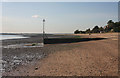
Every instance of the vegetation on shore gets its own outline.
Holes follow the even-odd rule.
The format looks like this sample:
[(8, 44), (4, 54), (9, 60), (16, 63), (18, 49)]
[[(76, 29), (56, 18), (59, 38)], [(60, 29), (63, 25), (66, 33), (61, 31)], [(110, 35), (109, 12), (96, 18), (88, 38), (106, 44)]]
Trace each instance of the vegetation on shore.
[(103, 27), (95, 26), (91, 31), (90, 27), (89, 29), (86, 29), (86, 31), (79, 31), (78, 29), (74, 31), (74, 34), (85, 34), (90, 33), (88, 34), (93, 33), (101, 33), (114, 32), (120, 32), (120, 21), (118, 22), (114, 22), (111, 20), (110, 19), (107, 23), (107, 25)]

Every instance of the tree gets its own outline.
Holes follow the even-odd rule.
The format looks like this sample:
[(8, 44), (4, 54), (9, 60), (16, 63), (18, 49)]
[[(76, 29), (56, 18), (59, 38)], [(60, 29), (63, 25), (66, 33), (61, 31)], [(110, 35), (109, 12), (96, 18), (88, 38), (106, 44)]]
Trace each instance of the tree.
[(118, 22), (114, 22), (111, 20), (110, 19), (107, 23), (107, 24), (104, 28), (102, 27), (99, 28), (98, 26), (95, 26), (91, 31), (89, 27), (89, 29), (86, 29), (86, 31), (81, 31), (77, 30), (73, 32), (76, 34), (81, 33), (81, 34), (90, 33), (94, 33), (107, 32), (120, 32), (120, 21)]
[(79, 30), (75, 30), (74, 33), (75, 34), (77, 34), (81, 32)]
[(115, 27), (120, 27), (120, 21), (118, 22), (113, 23), (115, 24)]
[(104, 28), (102, 27), (99, 28), (100, 31), (104, 31)]
[(115, 23), (111, 20), (109, 20), (107, 24), (108, 24), (108, 26), (109, 30), (113, 29), (114, 26), (115, 28)]
[(86, 33), (90, 33), (91, 32), (90, 28), (86, 30)]
[(108, 25), (112, 23), (115, 23), (111, 20), (110, 19), (107, 23)]
[(85, 34), (87, 32), (83, 31), (80, 31), (80, 34)]
[(114, 30), (117, 31), (117, 29), (116, 28), (118, 23), (117, 22), (115, 23), (111, 20), (110, 20), (106, 23), (108, 24), (106, 28), (105, 27), (105, 32), (112, 32), (110, 31), (114, 32)]
[(98, 26), (96, 26), (92, 29), (92, 33), (100, 33), (100, 31)]
[(120, 32), (120, 27), (114, 27), (113, 30), (113, 32)]

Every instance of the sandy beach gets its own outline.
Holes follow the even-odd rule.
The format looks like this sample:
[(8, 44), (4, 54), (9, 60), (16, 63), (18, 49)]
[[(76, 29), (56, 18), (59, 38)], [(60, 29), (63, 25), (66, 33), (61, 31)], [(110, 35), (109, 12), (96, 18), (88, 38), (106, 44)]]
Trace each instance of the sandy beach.
[[(52, 44), (45, 44), (44, 47), (40, 47), (15, 49), (4, 49), (3, 47), (3, 60), (6, 61), (7, 64), (4, 64), (9, 66), (5, 66), (5, 71), (3, 72), (3, 76), (117, 76), (118, 74), (118, 33), (104, 33), (106, 34), (100, 33), (102, 34), (91, 34), (93, 35), (84, 34), (70, 35), (70, 37), (73, 36), (79, 36), (82, 38), (105, 38), (107, 39), (97, 40), (87, 41), (71, 43)], [(20, 43), (24, 42), (22, 43), (29, 42), (27, 43), (36, 42), (40, 42), (39, 37), (31, 37), (33, 38), (18, 40), (7, 40), (3, 41), (3, 45), (13, 44)], [(17, 62), (13, 63), (12, 61), (19, 61), (18, 60), (22, 62), (19, 62), (19, 65)], [(64, 37), (68, 37), (66, 36), (64, 35)]]

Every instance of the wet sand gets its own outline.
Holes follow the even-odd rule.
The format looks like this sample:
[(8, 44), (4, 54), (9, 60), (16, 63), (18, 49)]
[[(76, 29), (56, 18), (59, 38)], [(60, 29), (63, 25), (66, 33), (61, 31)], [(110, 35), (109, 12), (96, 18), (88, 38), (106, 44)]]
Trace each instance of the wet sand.
[[(42, 36), (43, 35), (36, 35), (38, 36), (34, 35), (36, 36), (32, 35), (33, 36), (29, 35), (25, 35), (28, 37), (31, 37), (29, 38), (19, 39), (15, 39), (3, 40), (2, 43), (3, 48), (2, 49), (2, 53), (3, 67), (2, 65), (4, 72), (3, 70), (3, 75), (9, 76), (9, 75), (13, 76), (11, 75), (13, 74), (9, 74), (13, 71), (17, 71), (14, 75), (18, 76), (17, 75), (16, 73), (19, 73), (20, 76), (20, 74), (19, 70), (16, 69), (22, 66), (24, 67), (25, 65), (25, 67), (29, 65), (35, 65), (36, 63), (37, 62), (48, 55), (48, 54), (52, 52), (52, 49), (51, 51), (49, 46), (47, 47), (36, 47), (20, 48), (4, 48), (5, 45), (5, 47), (9, 45), (24, 44), (40, 43), (43, 43)], [(47, 37), (64, 37), (64, 35), (54, 35), (50, 34), (52, 35), (47, 35)], [(72, 36), (68, 36), (66, 37), (70, 37)]]
[[(93, 41), (89, 41), (72, 43), (53, 44), (44, 44), (46, 45), (42, 48), (21, 49), (16, 50), (12, 49), (7, 50), (7, 49), (3, 50), (3, 56), (7, 56), (6, 58), (16, 54), (16, 53), (20, 53), (22, 55), (23, 54), (25, 58), (23, 58), (24, 61), (26, 57), (25, 54), (36, 55), (32, 58), (32, 62), (30, 59), (30, 62), (22, 65), (20, 65), (15, 68), (11, 71), (7, 71), (2, 75), (7, 76), (117, 76), (118, 74), (118, 33), (109, 33), (107, 34), (100, 34), (84, 35), (78, 34), (82, 37), (87, 38), (97, 38), (99, 37), (104, 38), (108, 38), (106, 39)], [(37, 58), (42, 54), (44, 58)]]

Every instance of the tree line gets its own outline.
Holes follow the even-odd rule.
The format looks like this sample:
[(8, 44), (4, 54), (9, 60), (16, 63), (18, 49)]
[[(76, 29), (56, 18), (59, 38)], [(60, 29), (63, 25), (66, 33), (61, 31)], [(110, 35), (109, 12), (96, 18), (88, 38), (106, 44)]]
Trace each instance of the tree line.
[(80, 32), (80, 34), (93, 33), (101, 33), (114, 32), (120, 32), (120, 21), (118, 22), (114, 22), (111, 20), (110, 19), (107, 23), (107, 25), (103, 27), (96, 26), (92, 29), (89, 29), (91, 28), (84, 30), (86, 31), (79, 31), (78, 29), (74, 31), (74, 34), (79, 34)]

